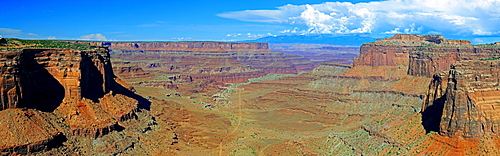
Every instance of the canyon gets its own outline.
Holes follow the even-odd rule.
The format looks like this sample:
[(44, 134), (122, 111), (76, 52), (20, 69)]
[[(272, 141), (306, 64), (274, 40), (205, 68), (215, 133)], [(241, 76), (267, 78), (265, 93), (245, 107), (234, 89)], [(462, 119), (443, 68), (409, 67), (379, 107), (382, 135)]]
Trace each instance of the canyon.
[[(455, 64), (470, 62), (488, 62), (487, 59), (498, 58), (500, 47), (495, 44), (485, 45), (471, 45), (469, 41), (455, 40), (448, 40), (438, 35), (396, 35), (392, 37), (365, 44), (360, 48), (359, 57), (353, 59), (353, 66), (335, 63), (322, 63), (309, 72), (293, 73), (300, 75), (294, 76), (283, 73), (251, 79), (240, 85), (232, 85), (220, 88), (213, 87), (200, 94), (192, 94), (176, 87), (165, 87), (174, 90), (165, 92), (167, 96), (156, 94), (156, 97), (183, 103), (187, 100), (192, 102), (189, 109), (200, 109), (204, 112), (211, 112), (215, 118), (209, 118), (210, 122), (228, 118), (225, 112), (233, 115), (231, 125), (236, 124), (235, 133), (229, 133), (217, 147), (214, 142), (201, 145), (210, 147), (205, 150), (197, 149), (194, 151), (213, 152), (210, 148), (219, 148), (223, 154), (243, 154), (247, 153), (277, 155), (328, 155), (333, 154), (356, 155), (391, 155), (395, 154), (412, 155), (420, 154), (437, 155), (498, 154), (498, 134), (496, 127), (494, 87), (490, 87), (487, 92), (470, 95), (473, 99), (485, 101), (474, 107), (475, 110), (466, 111), (474, 100), (459, 100), (466, 97), (464, 93), (455, 91), (446, 86), (455, 81), (469, 83), (460, 80), (448, 79), (456, 69)], [(474, 87), (482, 87), (481, 83), (489, 83), (494, 86), (493, 81), (499, 79), (491, 74), (485, 76), (480, 66), (473, 68), (466, 68), (469, 72), (478, 74), (488, 80), (484, 81), (480, 78)], [(185, 75), (180, 75), (170, 79), (182, 82), (191, 82), (196, 78)], [(495, 71), (493, 66), (484, 71)], [(148, 66), (142, 65), (143, 69), (147, 70)], [(218, 136), (212, 132), (209, 136)]]
[[(61, 154), (80, 155), (93, 154), (116, 155), (498, 155), (500, 143), (498, 100), (500, 77), (500, 44), (471, 45), (469, 41), (457, 40), (448, 40), (439, 35), (409, 35), (397, 34), (392, 37), (365, 44), (359, 48), (359, 56), (355, 58), (343, 57), (339, 54), (340, 59), (315, 60), (311, 57), (285, 54), (271, 51), (266, 43), (180, 42), (134, 42), (28, 41), (9, 39), (0, 46), (13, 48), (1, 51), (0, 112), (3, 138), (0, 147), (2, 155), (29, 154)], [(331, 50), (352, 51), (353, 48), (341, 49), (325, 48)], [(274, 47), (295, 46), (308, 46), (281, 44)]]
[(312, 70), (325, 61), (312, 61), (305, 57), (280, 53), (269, 50), (267, 43), (235, 43), (213, 42), (153, 42), (137, 43), (115, 42), (85, 42), (79, 41), (74, 43), (97, 46), (108, 46), (112, 57), (113, 67), (116, 74), (125, 80), (141, 80), (139, 81), (130, 81), (130, 83), (144, 86), (161, 87), (167, 89), (172, 89), (186, 91), (194, 93), (201, 92), (207, 92), (208, 89), (218, 88), (226, 83), (243, 83), (249, 79), (264, 76), (268, 74), (297, 74)]

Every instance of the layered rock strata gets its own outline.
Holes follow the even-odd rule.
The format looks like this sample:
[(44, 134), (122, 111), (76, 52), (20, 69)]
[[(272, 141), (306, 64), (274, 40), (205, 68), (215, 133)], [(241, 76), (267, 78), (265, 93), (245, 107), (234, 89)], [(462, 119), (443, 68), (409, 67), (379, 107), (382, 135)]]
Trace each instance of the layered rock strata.
[(324, 63), (319, 66), (320, 67), (315, 68), (312, 72), (312, 74), (317, 75), (336, 75), (341, 73), (351, 68), (351, 66), (342, 64), (332, 63)]
[[(268, 43), (237, 43), (215, 42), (152, 42), (136, 43), (114, 42), (74, 42), (79, 44), (102, 45), (109, 46), (112, 52), (113, 57), (119, 59), (124, 60), (128, 67), (135, 66), (151, 72), (159, 72), (167, 74), (185, 74), (189, 73), (196, 79), (209, 79), (227, 83), (239, 83), (244, 82), (250, 78), (259, 77), (270, 73), (287, 74), (294, 74), (314, 69), (320, 63), (313, 63), (307, 58), (295, 55), (286, 55), (278, 53), (273, 53), (268, 47)], [(129, 70), (122, 68), (120, 69), (114, 69), (116, 73)], [(116, 60), (115, 64), (122, 64), (124, 63)], [(130, 70), (138, 70), (136, 68)]]
[[(249, 79), (264, 76), (268, 74), (296, 74), (312, 70), (320, 64), (319, 62), (312, 62), (308, 59), (304, 57), (295, 55), (289, 55), (273, 52), (268, 49), (267, 43), (234, 43), (212, 42), (160, 42), (138, 43), (104, 42), (78, 42), (79, 44), (102, 45), (108, 46), (112, 52), (114, 68), (114, 72), (120, 77), (132, 84), (144, 86), (151, 86), (195, 93), (200, 92), (204, 92), (210, 89), (216, 89), (228, 83), (243, 83)], [(173, 80), (178, 76), (185, 77), (190, 77), (188, 81)]]
[(496, 135), (500, 134), (500, 106), (500, 61), (461, 61), (452, 64), (450, 72), (446, 92), (444, 96), (445, 99), (443, 113), (440, 125), (440, 132), (447, 135), (469, 137), (477, 137), (487, 135)]
[(268, 43), (239, 43), (217, 42), (145, 42), (141, 43), (121, 42), (76, 42), (74, 43), (87, 44), (101, 46), (108, 46), (113, 49), (130, 50), (154, 50), (176, 52), (182, 51), (187, 52), (271, 52), (268, 48)]
[[(415, 76), (422, 76), (432, 78), (430, 82), (422, 107), (423, 121), (424, 126), (428, 132), (433, 131), (439, 131), (442, 135), (467, 137), (477, 137), (487, 135), (498, 135), (498, 118), (496, 114), (500, 113), (496, 111), (497, 103), (496, 96), (499, 92), (498, 84), (499, 80), (498, 72), (498, 61), (481, 61), (500, 57), (500, 47), (494, 44), (488, 45), (471, 45), (469, 41), (455, 40), (447, 40), (439, 35), (395, 35), (391, 38), (381, 39), (376, 42), (364, 44), (361, 48), (360, 56), (354, 62), (354, 68), (345, 73), (353, 73), (357, 70), (365, 68), (374, 69), (393, 66), (391, 67), (405, 68), (407, 75)], [(405, 76), (402, 75), (392, 75), (396, 80)], [(381, 78), (389, 76), (382, 74)]]
[[(120, 130), (119, 122), (134, 118), (139, 104), (137, 99), (132, 92), (116, 82), (112, 69), (109, 54), (107, 48), (97, 48), (92, 50), (81, 51), (69, 49), (29, 49), (6, 51), (1, 51), (0, 68), (0, 113), (10, 112), (14, 109), (24, 113), (40, 111), (52, 113), (60, 118), (60, 122), (69, 127), (69, 132), (52, 128), (51, 124), (38, 123), (37, 113), (29, 113), (27, 121), (37, 119), (33, 124), (39, 124), (41, 131), (51, 132), (39, 141), (32, 141), (28, 143), (18, 144), (15, 139), (7, 140), (4, 146), (0, 146), (2, 151), (19, 152), (32, 151), (33, 147), (43, 150), (46, 143), (50, 143), (51, 138), (62, 134), (95, 138), (102, 136), (114, 130)], [(13, 133), (11, 132), (30, 134), (26, 131), (19, 131), (20, 129), (13, 127), (8, 127), (1, 132)], [(15, 108), (27, 108), (27, 112)], [(22, 114), (19, 119), (24, 120)]]
[(500, 47), (496, 46), (472, 46), (469, 41), (457, 40), (447, 40), (440, 35), (425, 35), (421, 36), (417, 35), (405, 35), (399, 34), (392, 37), (393, 38), (380, 39), (376, 42), (364, 44), (361, 48), (359, 57), (355, 59), (354, 66), (387, 66), (402, 65), (407, 66), (409, 75), (431, 77), (438, 71), (447, 71), (452, 63), (461, 60), (474, 60), (488, 58), (500, 57)]

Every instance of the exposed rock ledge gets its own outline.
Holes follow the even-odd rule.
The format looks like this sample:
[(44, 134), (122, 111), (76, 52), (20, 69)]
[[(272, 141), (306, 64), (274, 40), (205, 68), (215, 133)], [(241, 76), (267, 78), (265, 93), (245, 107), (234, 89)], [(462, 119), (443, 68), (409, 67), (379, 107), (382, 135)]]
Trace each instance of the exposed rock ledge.
[(0, 134), (5, 134), (0, 143), (0, 152), (7, 154), (23, 154), (50, 148), (50, 145), (59, 142), (58, 138), (65, 138), (65, 135), (95, 138), (100, 137), (114, 130), (123, 130), (119, 123), (131, 119), (137, 118), (136, 113), (139, 107), (148, 109), (147, 101), (122, 85), (124, 83), (115, 78), (112, 69), (108, 50), (104, 48), (95, 48), (97, 49), (83, 51), (68, 49), (29, 49), (6, 51), (0, 51), (0, 116), (4, 117), (0, 121)]
[(436, 75), (429, 88), (428, 99), (423, 107), (430, 111), (437, 108), (436, 115), (442, 114), (439, 124), (439, 130), (441, 134), (453, 136), (470, 137), (478, 137), (486, 135), (500, 135), (500, 61), (490, 61), (470, 60), (468, 61), (460, 61), (452, 64), (449, 74)]

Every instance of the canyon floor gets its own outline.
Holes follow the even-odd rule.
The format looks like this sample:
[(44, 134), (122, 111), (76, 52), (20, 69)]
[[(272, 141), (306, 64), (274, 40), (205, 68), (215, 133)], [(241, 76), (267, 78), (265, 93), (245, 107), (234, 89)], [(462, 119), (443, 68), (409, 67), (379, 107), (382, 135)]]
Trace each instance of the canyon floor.
[[(436, 132), (426, 130), (423, 125), (423, 117), (420, 111), (423, 100), (419, 93), (425, 92), (430, 78), (404, 76), (406, 71), (393, 67), (383, 69), (352, 69), (346, 72), (349, 67), (336, 64), (324, 64), (314, 70), (299, 75), (283, 74), (272, 74), (252, 79), (245, 83), (238, 83), (201, 93), (188, 93), (155, 87), (134, 86), (138, 94), (152, 99), (151, 113), (159, 120), (174, 125), (170, 127), (178, 140), (168, 147), (174, 155), (416, 155), (420, 154), (429, 155), (472, 155), (488, 153), (498, 153), (499, 138), (495, 136), (474, 140), (451, 138), (440, 135)], [(364, 73), (375, 70), (385, 72), (383, 80)], [(137, 84), (132, 78), (128, 83)], [(394, 75), (402, 75), (396, 79)]]
[[(272, 74), (250, 79), (245, 82), (240, 81), (231, 83), (199, 83), (193, 86), (180, 84), (175, 87), (166, 87), (143, 82), (170, 82), (176, 84), (172, 79), (161, 75), (137, 78), (123, 78), (128, 83), (133, 85), (139, 95), (153, 99), (151, 113), (160, 120), (174, 125), (171, 129), (177, 140), (170, 148), (177, 149), (171, 152), (177, 155), (496, 155), (500, 154), (500, 138), (497, 134), (481, 137), (465, 137), (440, 134), (439, 121), (441, 117), (440, 111), (432, 112), (432, 105), (424, 105), (433, 101), (430, 91), (435, 77), (429, 76), (436, 68), (420, 64), (437, 64), (440, 70), (449, 70), (449, 65), (454, 62), (443, 58), (441, 52), (427, 52), (417, 55), (409, 55), (406, 49), (413, 48), (415, 42), (432, 45), (436, 43), (417, 40), (408, 42), (411, 46), (399, 47), (407, 42), (404, 38), (399, 40), (396, 35), (393, 42), (389, 39), (373, 44), (367, 44), (358, 59), (354, 60), (355, 66), (332, 63), (324, 63), (311, 70), (293, 74)], [(496, 57), (496, 52), (480, 54), (461, 54), (469, 59)], [(143, 65), (141, 70), (127, 71), (133, 73), (158, 73), (157, 69)], [(429, 59), (436, 62), (424, 62), (430, 60), (419, 57), (434, 54), (441, 59)], [(448, 41), (451, 45), (440, 44), (435, 49), (441, 46), (449, 46), (450, 52), (458, 41)], [(200, 85), (210, 89), (195, 91), (189, 89)], [(418, 44), (412, 52), (419, 53), (422, 46)], [(141, 63), (128, 63), (135, 67)]]

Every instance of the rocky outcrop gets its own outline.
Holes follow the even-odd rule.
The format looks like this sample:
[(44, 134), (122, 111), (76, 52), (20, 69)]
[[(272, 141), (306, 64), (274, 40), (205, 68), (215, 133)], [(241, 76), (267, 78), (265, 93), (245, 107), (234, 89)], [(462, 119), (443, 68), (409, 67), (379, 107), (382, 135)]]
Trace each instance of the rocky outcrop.
[[(352, 73), (363, 68), (378, 68), (386, 66), (400, 67), (405, 68), (407, 75), (416, 76), (423, 76), (431, 78), (422, 107), (423, 124), (427, 131), (438, 131), (444, 135), (466, 137), (477, 137), (487, 135), (497, 135), (499, 132), (500, 117), (496, 107), (499, 107), (497, 95), (500, 93), (499, 81), (500, 83), (499, 70), (499, 61), (481, 61), (500, 57), (500, 48), (494, 44), (484, 45), (471, 45), (469, 41), (455, 40), (447, 40), (438, 35), (396, 35), (391, 38), (381, 39), (376, 42), (364, 44), (361, 48), (359, 58), (355, 59), (353, 70), (346, 71), (345, 73)], [(393, 79), (398, 77), (403, 78), (404, 76), (398, 76), (392, 75)]]
[(0, 111), (0, 125), (2, 128), (0, 132), (2, 139), (0, 139), (0, 154), (4, 155), (11, 154), (27, 154), (36, 151), (46, 150), (51, 148), (55, 145), (61, 143), (65, 138), (61, 130), (56, 123), (52, 122), (50, 117), (54, 117), (55, 116), (34, 110), (10, 109)]
[(3, 109), (10, 108), (20, 108), (24, 107), (38, 109), (45, 111), (53, 111), (61, 102), (75, 102), (84, 98), (96, 100), (109, 91), (113, 80), (113, 75), (109, 59), (109, 55), (106, 49), (102, 49), (89, 51), (79, 51), (67, 49), (26, 49), (22, 50), (3, 52), (4, 58), (1, 62), (2, 80), (2, 103)]
[[(13, 128), (8, 126), (0, 132), (19, 135), (40, 135), (37, 140), (19, 143), (19, 140), (13, 139), (6, 140), (5, 145), (0, 145), (0, 151), (6, 151), (10, 153), (20, 153), (46, 149), (46, 144), (51, 144), (53, 139), (61, 135), (69, 135), (95, 138), (100, 137), (114, 130), (122, 130), (118, 123), (129, 119), (133, 119), (142, 99), (131, 91), (116, 82), (112, 69), (110, 58), (107, 48), (100, 48), (82, 51), (69, 49), (29, 49), (6, 51), (1, 51), (0, 68), (0, 113), (7, 113), (18, 110), (18, 117), (23, 120), (27, 116), (26, 121), (21, 126), (38, 125), (40, 134), (30, 131), (26, 131), (19, 128)], [(45, 121), (56, 119), (46, 119), (48, 116), (40, 117), (38, 111), (46, 112), (59, 117), (58, 121), (67, 126), (69, 131)], [(51, 132), (46, 136), (44, 132)], [(24, 110), (15, 108), (23, 108)]]
[(188, 52), (271, 52), (268, 48), (268, 43), (239, 43), (217, 42), (143, 42), (139, 43), (125, 42), (77, 42), (75, 43), (103, 46), (101, 45), (108, 46), (112, 49), (131, 50), (154, 50), (176, 52), (181, 52), (179, 51)]
[(469, 137), (476, 137), (486, 135), (496, 135), (500, 134), (500, 112), (498, 108), (500, 105), (499, 100), (500, 102), (500, 89), (499, 85), (500, 81), (500, 61), (461, 61), (453, 64), (450, 71), (450, 76), (447, 87), (445, 97), (443, 113), (440, 125), (440, 132), (447, 135)]
[(6, 52), (0, 53), (1, 57), (0, 65), (1, 83), (0, 89), (1, 105), (1, 110), (9, 108), (17, 108), (20, 103), (21, 96), (20, 89), (19, 70), (17, 69), (19, 56), (19, 51), (10, 51)]
[(405, 35), (399, 34), (392, 37), (393, 38), (380, 39), (376, 42), (364, 44), (361, 48), (359, 57), (355, 59), (354, 66), (393, 66), (400, 65), (407, 66), (409, 75), (432, 77), (437, 71), (447, 71), (452, 63), (461, 60), (475, 60), (489, 58), (500, 57), (500, 47), (483, 45), (479, 46), (472, 46), (469, 41), (457, 40), (447, 40), (439, 35)]

